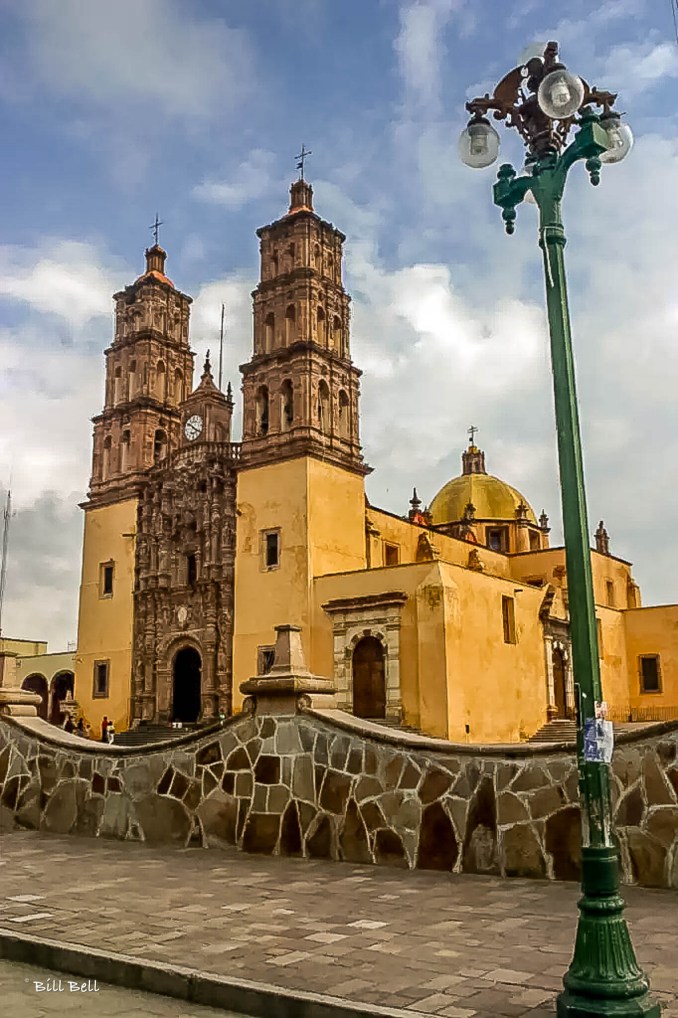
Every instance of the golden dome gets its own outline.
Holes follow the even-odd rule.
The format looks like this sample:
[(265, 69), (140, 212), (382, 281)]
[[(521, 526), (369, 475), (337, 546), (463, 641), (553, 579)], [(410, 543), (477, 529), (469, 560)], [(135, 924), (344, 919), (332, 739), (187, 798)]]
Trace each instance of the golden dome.
[(467, 504), (471, 503), (475, 509), (475, 517), (479, 520), (516, 520), (516, 511), (522, 503), (526, 508), (526, 519), (535, 525), (537, 521), (533, 509), (519, 491), (500, 479), (485, 472), (484, 463), (484, 454), (472, 444), (462, 457), (464, 471), (462, 475), (451, 480), (436, 494), (429, 507), (434, 526), (462, 520)]

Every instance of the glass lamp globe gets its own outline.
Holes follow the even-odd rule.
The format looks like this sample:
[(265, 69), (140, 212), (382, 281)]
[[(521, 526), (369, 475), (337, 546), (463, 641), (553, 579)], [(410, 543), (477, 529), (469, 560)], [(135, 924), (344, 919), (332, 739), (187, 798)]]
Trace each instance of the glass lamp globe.
[(585, 89), (581, 79), (562, 68), (553, 71), (546, 75), (539, 86), (537, 98), (541, 110), (551, 119), (559, 120), (566, 119), (574, 115), (583, 103)]
[(494, 163), (498, 156), (500, 145), (500, 136), (484, 117), (471, 120), (459, 137), (459, 154), (462, 162), (473, 168), (484, 168)]
[(621, 121), (619, 115), (612, 113), (602, 115), (600, 122), (605, 131), (610, 148), (599, 156), (601, 162), (608, 164), (616, 163), (622, 161), (633, 146), (633, 135), (629, 126)]

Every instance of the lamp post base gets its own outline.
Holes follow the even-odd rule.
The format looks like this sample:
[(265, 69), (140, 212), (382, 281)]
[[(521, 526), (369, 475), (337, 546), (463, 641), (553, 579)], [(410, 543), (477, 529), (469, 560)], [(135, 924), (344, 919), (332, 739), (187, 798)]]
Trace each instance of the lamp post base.
[(625, 1018), (660, 1018), (660, 1006), (648, 996), (649, 984), (637, 961), (623, 913), (625, 904), (619, 893), (617, 850), (612, 847), (585, 847), (582, 851), (582, 897), (578, 903), (580, 913), (573, 959), (563, 981), (565, 989), (557, 998), (557, 1018), (596, 1018), (600, 1016), (619, 1016)]

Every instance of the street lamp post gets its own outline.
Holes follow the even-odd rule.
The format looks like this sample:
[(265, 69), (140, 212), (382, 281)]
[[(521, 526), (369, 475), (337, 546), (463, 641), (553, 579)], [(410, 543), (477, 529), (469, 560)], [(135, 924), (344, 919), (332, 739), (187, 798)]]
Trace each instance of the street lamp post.
[[(565, 236), (561, 215), (561, 201), (569, 168), (584, 159), (592, 184), (599, 184), (601, 164), (621, 161), (634, 141), (629, 128), (612, 108), (617, 95), (591, 88), (559, 63), (557, 43), (549, 42), (542, 57), (534, 57), (505, 76), (493, 92), (465, 104), (472, 117), (459, 142), (462, 161), (476, 169), (491, 165), (498, 157), (500, 138), (485, 115), (489, 112), (520, 132), (527, 149), (524, 170), (519, 176), (510, 164), (501, 165), (493, 192), (509, 234), (513, 233), (517, 205), (528, 199), (539, 208), (539, 241), (544, 261), (553, 376), (575, 686), (578, 705), (577, 747), (582, 823), (582, 896), (574, 954), (556, 1005), (559, 1018), (587, 1018), (600, 1015), (659, 1017), (660, 1007), (648, 996), (649, 984), (636, 959), (623, 911), (625, 903), (619, 893), (618, 851), (614, 840), (609, 787), (609, 763), (585, 746), (584, 732), (595, 726), (596, 706), (602, 698), (583, 468), (564, 261)], [(566, 142), (572, 126), (578, 127), (571, 143)]]

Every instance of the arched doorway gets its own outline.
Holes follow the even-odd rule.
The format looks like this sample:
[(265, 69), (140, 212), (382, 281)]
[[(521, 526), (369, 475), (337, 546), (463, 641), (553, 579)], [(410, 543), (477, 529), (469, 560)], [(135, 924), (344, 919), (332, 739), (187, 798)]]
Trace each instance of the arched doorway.
[(52, 679), (51, 686), (52, 693), (51, 698), (51, 706), (49, 720), (53, 725), (61, 725), (65, 720), (61, 705), (63, 701), (67, 698), (68, 694), (73, 698), (74, 682), (74, 676), (72, 672), (63, 672), (58, 674)]
[(185, 647), (178, 651), (174, 659), (173, 668), (173, 690), (171, 720), (186, 723), (193, 723), (198, 720), (201, 709), (201, 657), (198, 651), (191, 647)]
[(37, 694), (41, 696), (41, 703), (37, 708), (38, 716), (46, 720), (48, 715), (48, 688), (47, 679), (41, 674), (36, 673), (26, 677), (21, 684), (23, 689)]
[(566, 676), (566, 667), (564, 651), (556, 646), (553, 650), (553, 670), (554, 692), (554, 701), (557, 712), (556, 717), (561, 718), (567, 718)]
[(386, 696), (384, 652), (381, 642), (373, 636), (368, 636), (361, 639), (354, 648), (352, 662), (353, 688), (353, 712), (357, 717), (370, 718), (384, 718), (386, 710)]

